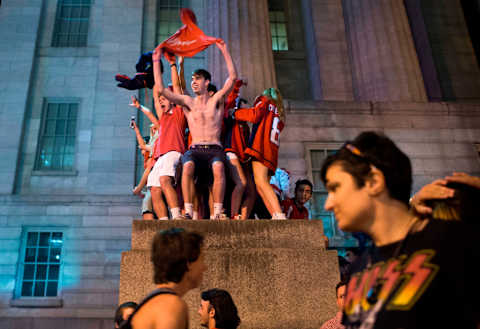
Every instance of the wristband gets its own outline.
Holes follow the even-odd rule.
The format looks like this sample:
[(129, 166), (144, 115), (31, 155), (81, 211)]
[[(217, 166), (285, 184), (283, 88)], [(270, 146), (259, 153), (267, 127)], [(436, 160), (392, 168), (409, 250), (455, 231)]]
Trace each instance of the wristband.
[(142, 105), (140, 105), (140, 108), (147, 112), (152, 112), (150, 110)]

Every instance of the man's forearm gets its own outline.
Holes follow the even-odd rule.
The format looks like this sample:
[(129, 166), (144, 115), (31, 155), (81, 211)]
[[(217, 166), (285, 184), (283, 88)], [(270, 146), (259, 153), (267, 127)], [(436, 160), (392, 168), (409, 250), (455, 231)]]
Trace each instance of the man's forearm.
[(162, 60), (159, 58), (154, 58), (153, 61), (153, 65), (154, 77), (155, 85), (157, 85), (158, 92), (161, 93), (162, 93), (163, 89), (164, 89), (162, 73), (161, 72), (160, 61)]
[(225, 44), (225, 49), (221, 49), (223, 55), (227, 65), (227, 69), (229, 74), (229, 80), (230, 78), (233, 83), (237, 78), (237, 72), (233, 61), (230, 53), (228, 50), (226, 45)]
[(176, 64), (171, 64), (171, 75), (173, 90), (174, 93), (178, 94), (182, 94), (181, 89), (180, 80), (179, 78)]

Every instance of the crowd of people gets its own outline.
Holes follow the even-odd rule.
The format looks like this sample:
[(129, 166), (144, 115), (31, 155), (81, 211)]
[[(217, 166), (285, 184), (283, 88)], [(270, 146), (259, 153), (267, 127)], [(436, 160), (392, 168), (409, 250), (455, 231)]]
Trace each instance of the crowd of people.
[[(341, 269), (340, 281), (336, 288), (338, 313), (321, 328), (480, 328), (479, 286), (474, 268), (479, 252), (475, 237), (479, 231), (478, 208), (480, 197), (480, 178), (458, 172), (427, 185), (411, 198), (412, 170), (410, 159), (385, 135), (374, 132), (363, 132), (324, 161), (321, 170), (321, 179), (328, 193), (324, 209), (333, 212), (339, 228), (358, 235), (361, 248), (348, 250), (344, 258), (339, 258)], [(157, 46), (152, 56), (154, 81), (153, 96), (156, 115), (133, 97), (131, 105), (140, 110), (151, 122), (150, 140), (145, 143), (137, 126), (132, 122), (144, 159), (144, 174), (133, 192), (139, 195), (145, 185), (148, 189), (143, 208), (143, 219), (242, 219), (253, 218), (256, 199), (261, 200), (271, 219), (308, 218), (309, 214), (304, 205), (312, 196), (312, 184), (307, 180), (297, 181), (293, 198), (289, 198), (272, 187), (270, 178), (277, 170), (279, 136), (285, 125), (285, 113), (280, 92), (274, 88), (269, 88), (256, 98), (251, 107), (243, 108), (239, 89), (247, 82), (239, 77), (224, 40), (201, 37), (208, 44), (214, 43), (222, 54), (228, 70), (228, 77), (220, 90), (211, 84), (211, 74), (201, 68), (192, 73), (191, 86), (194, 96), (187, 94), (183, 70), (183, 59)], [(190, 290), (199, 286), (206, 268), (202, 234), (172, 228), (157, 233), (153, 239), (151, 253), (156, 289), (137, 305), (132, 302), (120, 305), (115, 316), (115, 328), (156, 328), (163, 329), (188, 328), (188, 307), (182, 297)], [(213, 289), (202, 292), (199, 316), (201, 325), (208, 328), (235, 329), (241, 322), (231, 295), (225, 290)], [(169, 88), (164, 85), (162, 57), (169, 63), (172, 80)]]
[[(411, 198), (412, 170), (409, 158), (386, 136), (373, 132), (363, 132), (353, 142), (347, 142), (337, 153), (328, 157), (322, 166), (321, 177), (328, 192), (325, 209), (333, 212), (341, 230), (366, 235), (373, 243), (362, 252), (350, 249), (346, 255), (349, 267), (336, 289), (339, 312), (321, 328), (478, 328), (480, 323), (479, 286), (474, 266), (479, 249), (475, 238), (479, 231), (477, 203), (480, 195), (480, 178), (463, 173), (456, 173), (427, 185)], [(156, 290), (141, 303), (130, 316), (123, 317), (117, 314), (116, 319), (128, 319), (120, 328), (188, 328), (187, 306), (181, 297), (188, 291), (198, 286), (206, 269), (202, 235), (176, 228), (156, 233), (152, 245), (152, 258)], [(236, 328), (240, 322), (235, 305), (227, 292), (215, 289), (203, 293), (199, 312), (201, 324), (209, 328)]]
[[(312, 195), (312, 183), (305, 179), (297, 181), (295, 195), (292, 199), (285, 193), (276, 193), (277, 187), (271, 179), (277, 170), (279, 136), (285, 124), (285, 115), (280, 92), (274, 88), (269, 88), (256, 98), (251, 108), (241, 108), (247, 101), (240, 97), (240, 88), (247, 83), (244, 79), (238, 79), (235, 66), (225, 43), (221, 40), (215, 43), (225, 59), (229, 75), (224, 84), (219, 90), (211, 82), (211, 74), (203, 69), (197, 69), (192, 75), (191, 86), (194, 96), (187, 94), (183, 65), (183, 57), (166, 52), (159, 47), (152, 54), (154, 80), (153, 93), (155, 111), (143, 106), (134, 95), (130, 105), (144, 114), (150, 121), (150, 135), (146, 144), (135, 121), (131, 123), (144, 159), (144, 172), (138, 184), (132, 192), (143, 197), (142, 212), (143, 219), (228, 219), (268, 218), (277, 219), (308, 219), (309, 215), (304, 205)], [(164, 86), (162, 56), (168, 62), (171, 72), (171, 84), (168, 88)]]

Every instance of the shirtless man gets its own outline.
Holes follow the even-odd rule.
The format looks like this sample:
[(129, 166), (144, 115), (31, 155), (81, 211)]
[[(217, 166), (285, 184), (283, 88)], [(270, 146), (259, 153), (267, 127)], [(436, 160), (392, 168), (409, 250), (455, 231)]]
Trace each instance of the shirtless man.
[(172, 102), (183, 107), (192, 139), (192, 144), (182, 159), (183, 166), (182, 179), (182, 188), (185, 205), (186, 216), (191, 218), (193, 214), (194, 176), (195, 168), (201, 169), (207, 167), (213, 171), (213, 181), (214, 218), (221, 218), (223, 207), (223, 201), (225, 190), (225, 177), (224, 162), (225, 156), (220, 139), (223, 116), (223, 106), (218, 106), (220, 102), (233, 86), (237, 76), (236, 70), (230, 54), (224, 41), (222, 40), (215, 43), (225, 58), (229, 75), (223, 87), (211, 97), (207, 90), (211, 77), (210, 73), (202, 69), (196, 70), (192, 76), (191, 86), (195, 96), (173, 94), (169, 89), (164, 87), (159, 63), (163, 49), (156, 48), (153, 54), (155, 84), (158, 88), (158, 92)]

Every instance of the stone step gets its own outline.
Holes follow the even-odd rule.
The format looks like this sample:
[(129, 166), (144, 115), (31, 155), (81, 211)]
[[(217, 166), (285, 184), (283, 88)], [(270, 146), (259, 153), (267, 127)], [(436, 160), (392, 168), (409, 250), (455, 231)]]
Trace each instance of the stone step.
[(293, 220), (276, 221), (268, 220), (247, 220), (243, 221), (225, 220), (190, 220), (150, 221), (134, 220), (132, 228), (132, 250), (149, 250), (151, 246), (151, 241), (154, 235), (157, 231), (167, 229), (173, 227), (180, 227), (205, 234), (205, 246), (208, 248), (237, 249), (244, 248), (287, 248), (296, 249), (300, 248), (309, 249), (316, 248), (324, 250), (325, 246), (323, 238), (323, 221)]

